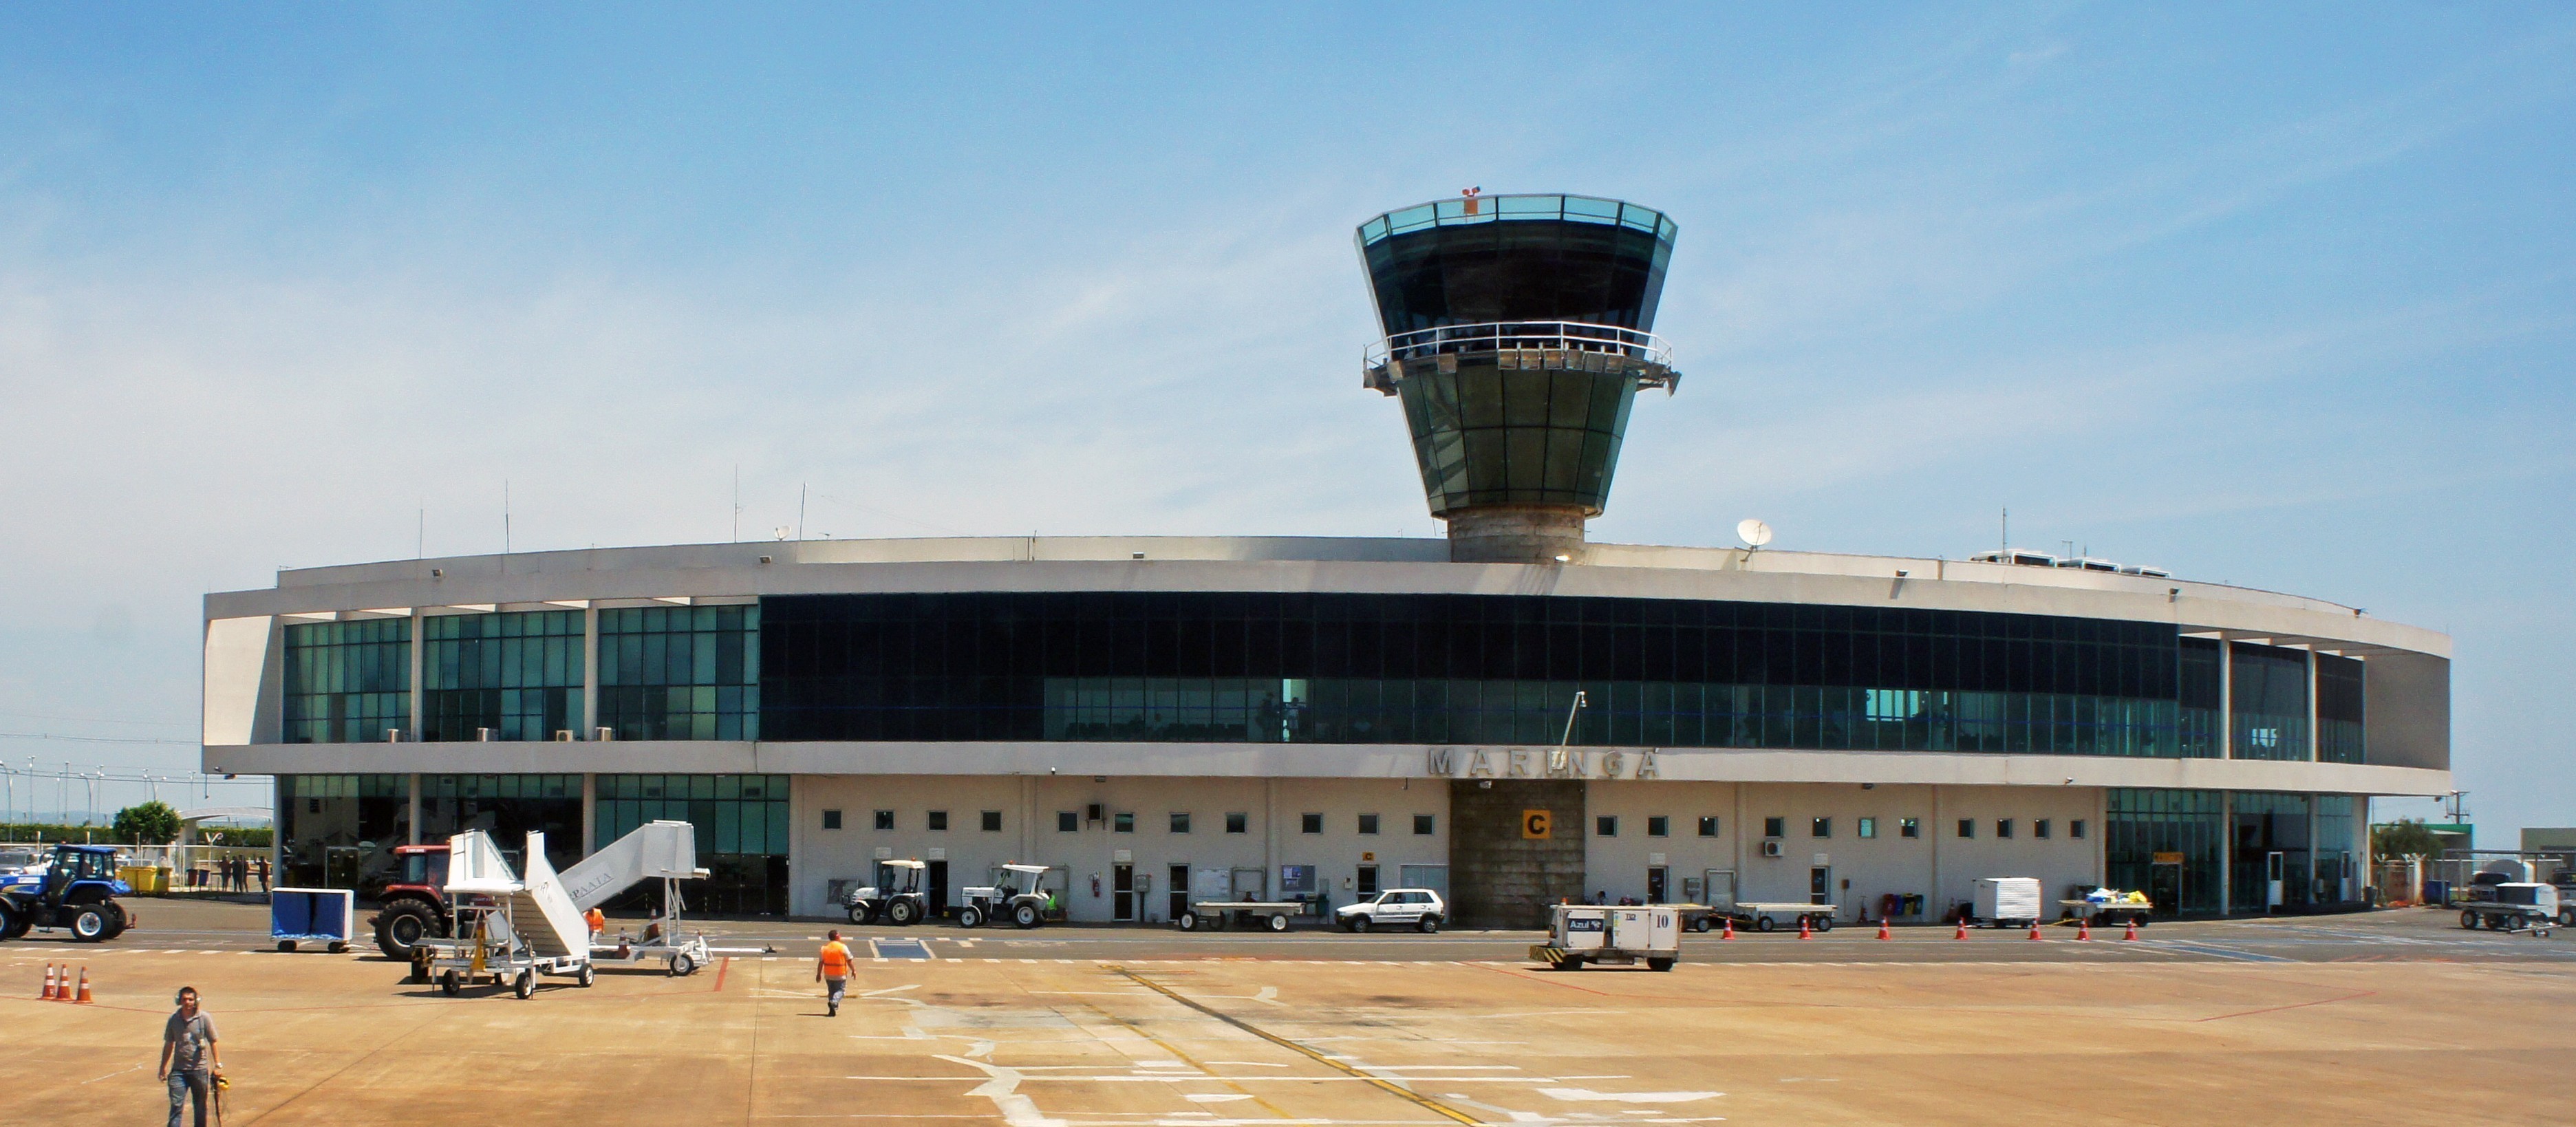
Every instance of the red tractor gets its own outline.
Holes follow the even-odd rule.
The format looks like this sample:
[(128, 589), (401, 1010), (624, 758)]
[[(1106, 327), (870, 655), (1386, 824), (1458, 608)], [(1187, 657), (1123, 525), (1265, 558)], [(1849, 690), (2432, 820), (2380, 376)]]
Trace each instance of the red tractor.
[(425, 938), (449, 938), (452, 919), (443, 892), (448, 877), (449, 845), (442, 843), (393, 847), (400, 873), (379, 894), (380, 911), (370, 919), (379, 948), (388, 958), (398, 961), (411, 961), (414, 946)]

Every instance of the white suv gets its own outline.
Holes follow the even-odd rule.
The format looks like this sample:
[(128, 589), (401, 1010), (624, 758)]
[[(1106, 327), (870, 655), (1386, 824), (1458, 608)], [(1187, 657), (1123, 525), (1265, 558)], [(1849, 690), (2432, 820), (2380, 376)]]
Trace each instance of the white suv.
[(1447, 913), (1445, 901), (1438, 893), (1428, 889), (1390, 889), (1382, 892), (1372, 899), (1337, 909), (1336, 920), (1346, 931), (1363, 932), (1374, 926), (1411, 926), (1424, 933), (1437, 932)]

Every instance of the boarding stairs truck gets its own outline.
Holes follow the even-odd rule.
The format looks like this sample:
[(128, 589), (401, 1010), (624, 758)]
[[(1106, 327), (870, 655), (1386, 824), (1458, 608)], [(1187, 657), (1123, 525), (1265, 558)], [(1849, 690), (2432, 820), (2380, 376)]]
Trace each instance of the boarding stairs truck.
[[(641, 826), (558, 875), (545, 858), (543, 833), (528, 833), (524, 875), (515, 875), (487, 833), (472, 830), (450, 838), (445, 894), (454, 916), (451, 938), (423, 940), (414, 957), (414, 978), (437, 981), (444, 992), (455, 996), (467, 982), (488, 975), (523, 999), (532, 996), (537, 974), (570, 976), (586, 987), (594, 980), (597, 964), (661, 960), (672, 975), (685, 975), (706, 964), (720, 949), (708, 947), (703, 933), (682, 935), (680, 880), (704, 877), (707, 871), (694, 866), (694, 830), (687, 822), (657, 821)], [(621, 937), (616, 944), (594, 945), (583, 913), (641, 881), (664, 881), (663, 908), (639, 937)]]

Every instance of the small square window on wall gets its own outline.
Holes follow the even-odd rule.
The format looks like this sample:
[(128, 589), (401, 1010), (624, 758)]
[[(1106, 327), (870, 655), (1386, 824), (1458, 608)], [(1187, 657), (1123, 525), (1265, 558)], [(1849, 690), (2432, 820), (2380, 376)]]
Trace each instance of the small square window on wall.
[(822, 812), (822, 830), (838, 830), (842, 828), (842, 811), (835, 809), (827, 809)]
[(1248, 832), (1248, 814), (1244, 812), (1230, 812), (1225, 815), (1225, 833), (1230, 834), (1243, 834)]
[(980, 829), (984, 832), (1000, 832), (1003, 827), (1003, 816), (1001, 811), (995, 810), (989, 810), (980, 812)]
[(2032, 836), (2036, 839), (2050, 839), (2052, 827), (2050, 819), (2035, 819), (2032, 825)]
[(1319, 812), (1301, 813), (1300, 820), (1300, 832), (1306, 834), (1319, 834), (1323, 833), (1324, 815)]
[(1765, 817), (1764, 822), (1764, 838), (1780, 838), (1785, 837), (1785, 817)]
[(1618, 816), (1596, 816), (1596, 835), (1602, 837), (1617, 837), (1619, 828), (1619, 821)]
[(1056, 818), (1058, 831), (1067, 833), (1078, 832), (1080, 823), (1078, 811), (1058, 811)]
[(1974, 819), (1958, 819), (1957, 828), (1957, 836), (1964, 839), (1971, 839), (1976, 836)]
[(1830, 838), (1832, 834), (1832, 819), (1828, 817), (1817, 817), (1812, 819), (1811, 826), (1811, 837), (1818, 838)]
[(2073, 819), (2069, 821), (2068, 835), (2071, 839), (2080, 840), (2086, 838), (2086, 822), (2082, 819)]
[(1919, 819), (1911, 818), (1904, 818), (1899, 820), (1900, 837), (1911, 839), (1920, 837), (1921, 832)]
[(2010, 819), (1997, 819), (1995, 825), (1995, 834), (1998, 839), (2011, 839), (2014, 835), (2014, 821)]
[(1362, 835), (1375, 835), (1379, 833), (1380, 823), (1380, 815), (1372, 813), (1357, 815), (1357, 832)]
[(895, 812), (891, 810), (876, 810), (873, 816), (873, 829), (881, 831), (890, 831), (895, 829)]
[(1187, 834), (1191, 832), (1191, 815), (1187, 812), (1172, 812), (1168, 814), (1169, 824), (1169, 832), (1175, 834)]
[(1120, 833), (1133, 833), (1135, 826), (1135, 816), (1133, 812), (1117, 812), (1113, 817), (1113, 832)]
[(1428, 814), (1417, 814), (1412, 816), (1413, 834), (1427, 836), (1435, 834), (1436, 830), (1436, 820), (1434, 815)]
[(927, 812), (927, 829), (933, 831), (946, 831), (948, 827), (948, 812), (943, 810), (935, 810)]
[(1715, 816), (1703, 816), (1698, 819), (1698, 835), (1705, 838), (1713, 838), (1720, 835), (1720, 819)]
[(1651, 837), (1669, 837), (1669, 816), (1649, 816), (1647, 820), (1647, 835)]
[(1857, 819), (1856, 830), (1858, 837), (1864, 839), (1874, 839), (1877, 835), (1877, 819), (1873, 817), (1862, 817)]

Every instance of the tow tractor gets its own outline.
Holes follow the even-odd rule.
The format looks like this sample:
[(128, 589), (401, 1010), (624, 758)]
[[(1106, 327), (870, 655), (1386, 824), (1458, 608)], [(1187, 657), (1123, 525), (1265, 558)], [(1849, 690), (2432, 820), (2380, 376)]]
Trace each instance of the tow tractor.
[(850, 923), (866, 926), (881, 918), (894, 926), (908, 926), (921, 920), (928, 914), (926, 899), (920, 890), (926, 864), (917, 858), (879, 861), (876, 883), (849, 891), (845, 903)]
[(1046, 866), (1007, 863), (993, 869), (994, 885), (984, 887), (971, 887), (960, 890), (962, 902), (957, 918), (959, 926), (972, 929), (994, 920), (1006, 919), (1021, 929), (1034, 928), (1049, 920), (1061, 920), (1065, 913), (1054, 891), (1043, 888), (1045, 876), (1058, 870)]
[(134, 919), (113, 897), (132, 894), (132, 887), (115, 875), (115, 847), (64, 843), (55, 846), (51, 864), (42, 871), (0, 877), (0, 940), (18, 939), (31, 929), (64, 930), (81, 943), (111, 940), (133, 925)]
[(378, 896), (379, 911), (369, 919), (379, 949), (389, 960), (410, 961), (413, 948), (424, 939), (448, 938), (452, 921), (443, 890), (447, 878), (449, 847), (445, 842), (433, 844), (403, 845), (392, 848), (400, 873)]

